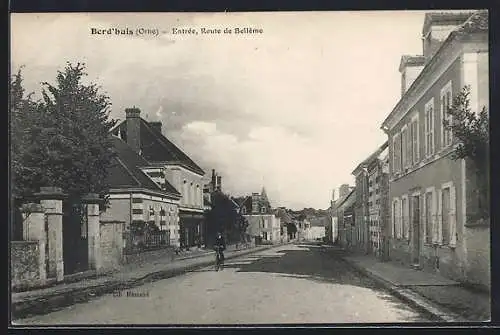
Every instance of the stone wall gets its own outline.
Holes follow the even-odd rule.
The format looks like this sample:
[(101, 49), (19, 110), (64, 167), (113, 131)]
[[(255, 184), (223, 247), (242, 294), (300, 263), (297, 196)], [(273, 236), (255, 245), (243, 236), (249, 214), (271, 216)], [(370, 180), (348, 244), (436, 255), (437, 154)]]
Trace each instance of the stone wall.
[(11, 286), (15, 288), (24, 287), (22, 288), (36, 286), (41, 284), (39, 262), (40, 253), (39, 250), (39, 245), (38, 241), (11, 241)]
[(466, 282), (473, 284), (480, 285), (485, 289), (490, 290), (491, 282), (491, 271), (490, 248), (490, 230), (489, 226), (467, 226), (465, 229), (465, 236), (467, 247)]

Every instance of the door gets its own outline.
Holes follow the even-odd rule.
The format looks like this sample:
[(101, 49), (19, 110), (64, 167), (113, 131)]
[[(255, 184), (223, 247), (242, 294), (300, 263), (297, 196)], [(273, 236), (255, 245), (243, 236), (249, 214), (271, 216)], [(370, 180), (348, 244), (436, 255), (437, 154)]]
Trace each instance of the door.
[(420, 226), (421, 228), (420, 219), (420, 196), (412, 196), (411, 208), (412, 206), (412, 227), (411, 232), (412, 232), (411, 236), (412, 240), (412, 261), (415, 265), (420, 263)]
[(88, 270), (88, 232), (86, 212), (88, 208), (80, 203), (63, 202), (63, 248), (64, 270), (65, 274), (71, 274)]

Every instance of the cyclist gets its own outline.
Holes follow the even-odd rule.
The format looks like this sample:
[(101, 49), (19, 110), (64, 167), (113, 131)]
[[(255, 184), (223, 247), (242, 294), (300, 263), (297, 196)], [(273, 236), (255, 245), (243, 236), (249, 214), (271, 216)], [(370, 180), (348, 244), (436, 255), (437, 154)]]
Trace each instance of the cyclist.
[(224, 254), (223, 252), (226, 248), (224, 237), (223, 237), (221, 232), (218, 232), (215, 240), (214, 247), (218, 253), (220, 257), (220, 263), (223, 264), (224, 260)]

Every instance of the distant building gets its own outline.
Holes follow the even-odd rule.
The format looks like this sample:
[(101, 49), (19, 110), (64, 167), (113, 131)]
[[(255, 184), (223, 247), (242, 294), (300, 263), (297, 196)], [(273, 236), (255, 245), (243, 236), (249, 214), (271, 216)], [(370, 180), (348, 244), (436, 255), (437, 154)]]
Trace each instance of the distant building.
[(380, 161), (386, 159), (388, 143), (385, 142), (367, 158), (357, 166), (352, 173), (356, 179), (356, 203), (355, 201), (356, 220), (355, 224), (356, 228), (356, 238), (353, 244), (366, 253), (380, 254), (381, 243), (383, 231), (381, 227), (384, 226), (380, 224), (381, 196), (382, 188), (381, 184), (382, 180), (382, 170), (378, 169)]
[(246, 232), (258, 240), (269, 241), (275, 243), (279, 242), (281, 239), (281, 225), (280, 218), (276, 216), (276, 212), (272, 209), (264, 187), (263, 186), (261, 193), (254, 193), (250, 196), (242, 197), (235, 199), (239, 206), (240, 212), (248, 221), (249, 225)]
[(333, 210), (335, 220), (338, 226), (338, 244), (344, 248), (351, 248), (353, 239), (356, 235), (355, 226), (355, 208), (356, 192), (354, 187), (349, 187), (348, 185), (342, 189), (345, 190), (349, 190), (347, 194), (343, 192), (339, 192), (342, 196), (336, 201), (335, 206)]

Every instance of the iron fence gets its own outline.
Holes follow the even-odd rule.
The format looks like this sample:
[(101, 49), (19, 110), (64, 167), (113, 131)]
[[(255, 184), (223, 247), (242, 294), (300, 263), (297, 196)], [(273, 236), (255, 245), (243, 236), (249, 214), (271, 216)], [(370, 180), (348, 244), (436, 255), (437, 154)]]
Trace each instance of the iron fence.
[(144, 251), (157, 249), (170, 247), (170, 231), (161, 230), (159, 231), (154, 231), (140, 232), (128, 231), (123, 233), (124, 245), (124, 253), (129, 254), (138, 253)]

